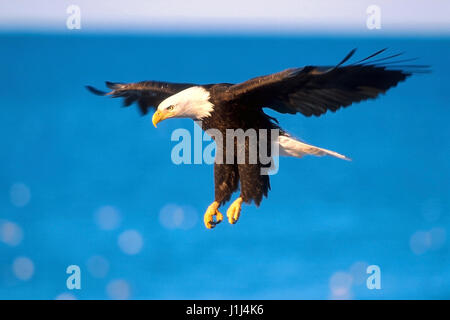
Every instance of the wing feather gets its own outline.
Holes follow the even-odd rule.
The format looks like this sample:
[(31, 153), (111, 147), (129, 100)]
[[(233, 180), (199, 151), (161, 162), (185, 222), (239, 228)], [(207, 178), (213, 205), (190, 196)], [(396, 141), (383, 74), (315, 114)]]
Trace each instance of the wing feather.
[(128, 107), (135, 103), (137, 103), (139, 109), (142, 115), (148, 114), (148, 108), (155, 108), (164, 100), (170, 96), (196, 84), (184, 83), (175, 83), (152, 81), (145, 81), (134, 83), (117, 83), (106, 81), (105, 84), (112, 91), (106, 92), (97, 89), (91, 86), (85, 86), (89, 91), (97, 95), (106, 96), (110, 96), (114, 98), (123, 98), (123, 106)]
[(369, 99), (373, 99), (399, 83), (414, 73), (421, 73), (428, 72), (428, 66), (418, 65), (408, 65), (396, 66), (397, 62), (411, 61), (411, 59), (393, 61), (389, 60), (402, 54), (394, 54), (383, 58), (379, 56), (387, 50), (382, 49), (355, 63), (344, 65), (354, 54), (356, 50), (354, 48), (337, 66), (308, 66), (300, 68), (293, 68), (269, 75), (259, 77), (228, 87), (224, 94), (224, 100), (240, 100), (244, 106), (267, 107), (279, 112), (292, 114), (301, 113), (307, 116), (319, 116), (330, 110), (334, 112), (341, 108), (346, 107), (354, 103)]

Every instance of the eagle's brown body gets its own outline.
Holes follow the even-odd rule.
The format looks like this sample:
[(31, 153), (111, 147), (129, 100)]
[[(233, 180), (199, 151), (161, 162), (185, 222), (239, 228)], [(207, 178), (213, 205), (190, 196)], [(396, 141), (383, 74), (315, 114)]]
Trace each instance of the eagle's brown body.
[[(268, 156), (270, 152), (271, 141), (270, 137), (271, 129), (279, 129), (278, 125), (273, 122), (272, 119), (265, 114), (262, 109), (251, 105), (245, 106), (236, 102), (226, 104), (219, 100), (214, 100), (214, 94), (212, 101), (214, 105), (214, 113), (209, 117), (202, 119), (202, 126), (204, 130), (212, 129), (216, 129), (221, 132), (223, 139), (222, 162), (218, 164), (216, 155), (216, 163), (214, 167), (215, 199), (218, 203), (223, 204), (230, 200), (232, 194), (240, 188), (241, 196), (244, 202), (249, 203), (253, 201), (258, 207), (262, 200), (263, 196), (267, 196), (270, 186), (269, 176), (261, 174), (261, 167), (268, 167), (268, 164), (261, 163), (258, 157), (258, 163), (254, 164), (250, 163), (248, 154), (245, 155), (246, 163), (238, 164), (237, 153), (243, 149), (248, 153), (249, 147), (249, 139), (244, 140), (246, 145), (239, 145), (236, 138), (233, 143), (235, 149), (231, 151), (234, 157), (234, 163), (227, 163), (226, 158), (226, 154), (231, 150), (227, 150), (227, 139), (231, 139), (227, 134), (227, 129), (248, 131), (246, 130), (257, 128), (256, 135), (260, 142), (259, 129), (266, 129), (267, 134), (266, 145)], [(253, 112), (241, 112), (246, 108)], [(259, 151), (259, 145), (255, 147)]]

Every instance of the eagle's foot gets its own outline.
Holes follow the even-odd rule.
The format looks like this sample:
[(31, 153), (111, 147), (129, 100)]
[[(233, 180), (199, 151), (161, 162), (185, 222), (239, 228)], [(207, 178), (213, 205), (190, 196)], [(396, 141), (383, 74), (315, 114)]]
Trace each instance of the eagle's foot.
[(229, 223), (231, 224), (235, 224), (238, 220), (240, 216), (241, 208), (243, 201), (244, 200), (240, 197), (239, 197), (231, 204), (227, 211), (227, 215)]
[(213, 228), (223, 220), (223, 215), (218, 210), (220, 203), (219, 203), (215, 201), (207, 208), (205, 215), (204, 216), (204, 223), (206, 227), (206, 228), (211, 229)]

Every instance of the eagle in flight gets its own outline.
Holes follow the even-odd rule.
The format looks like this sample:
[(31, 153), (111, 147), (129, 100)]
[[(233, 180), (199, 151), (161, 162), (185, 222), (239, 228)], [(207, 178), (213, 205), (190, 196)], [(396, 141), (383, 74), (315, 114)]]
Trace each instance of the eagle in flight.
[[(145, 81), (133, 83), (119, 83), (105, 82), (111, 92), (104, 92), (90, 86), (86, 87), (94, 94), (124, 99), (124, 106), (129, 106), (136, 102), (142, 115), (147, 114), (150, 107), (156, 109), (152, 118), (154, 126), (165, 119), (174, 118), (190, 118), (196, 121), (201, 120), (203, 130), (216, 129), (227, 138), (226, 129), (256, 129), (260, 140), (260, 129), (279, 130), (278, 141), (279, 154), (299, 158), (307, 154), (319, 156), (328, 155), (343, 159), (349, 159), (336, 152), (304, 143), (294, 138), (279, 127), (277, 120), (264, 113), (263, 108), (269, 108), (281, 113), (295, 114), (300, 113), (307, 117), (324, 115), (329, 109), (334, 112), (341, 108), (365, 100), (375, 98), (416, 72), (423, 72), (425, 66), (415, 65), (402, 65), (398, 63), (410, 60), (393, 60), (401, 54), (379, 57), (386, 49), (374, 53), (366, 58), (350, 64), (345, 64), (355, 53), (355, 48), (336, 66), (308, 66), (288, 69), (277, 73), (254, 78), (238, 84), (224, 83), (201, 85), (190, 83), (174, 83), (155, 81)], [(245, 152), (246, 156), (245, 161), (240, 163), (223, 161), (218, 161), (219, 154), (223, 158), (227, 152), (226, 148), (227, 144), (223, 142), (220, 150), (216, 150), (216, 157), (214, 167), (215, 199), (207, 209), (204, 218), (204, 225), (211, 230), (224, 219), (219, 207), (229, 201), (233, 193), (240, 189), (240, 195), (230, 206), (226, 213), (229, 223), (234, 224), (239, 220), (242, 203), (255, 203), (257, 207), (270, 189), (269, 175), (261, 173), (261, 169), (267, 165), (258, 158), (256, 162), (248, 162), (249, 141), (245, 139), (245, 143), (232, 142), (233, 152)], [(271, 149), (271, 140), (266, 138), (267, 148)]]

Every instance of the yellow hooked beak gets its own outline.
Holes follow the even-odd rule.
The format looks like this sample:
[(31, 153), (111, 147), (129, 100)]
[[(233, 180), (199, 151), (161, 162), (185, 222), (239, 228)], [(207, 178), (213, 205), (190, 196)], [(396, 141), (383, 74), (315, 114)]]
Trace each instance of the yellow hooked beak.
[(168, 112), (161, 111), (157, 109), (152, 118), (152, 122), (155, 128), (156, 128), (158, 123), (165, 119), (169, 116)]

